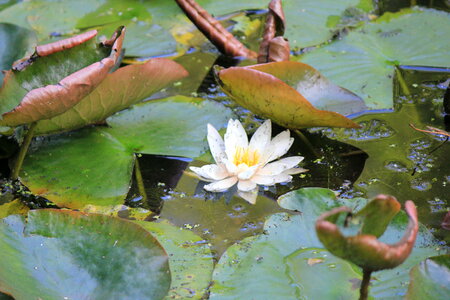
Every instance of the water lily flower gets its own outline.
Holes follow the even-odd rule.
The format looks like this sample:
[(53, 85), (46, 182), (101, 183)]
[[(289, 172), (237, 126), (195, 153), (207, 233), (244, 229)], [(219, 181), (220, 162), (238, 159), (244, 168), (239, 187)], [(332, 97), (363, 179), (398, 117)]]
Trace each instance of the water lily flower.
[(237, 188), (240, 196), (252, 204), (256, 202), (257, 190), (257, 185), (269, 186), (284, 182), (289, 182), (293, 179), (291, 175), (308, 171), (296, 166), (303, 160), (303, 156), (291, 156), (275, 161), (288, 151), (294, 140), (290, 135), (289, 130), (283, 131), (271, 140), (271, 121), (267, 120), (257, 129), (249, 142), (245, 131), (240, 121), (231, 119), (228, 123), (227, 130), (223, 139), (215, 128), (209, 124), (207, 138), (211, 153), (216, 163), (200, 167), (190, 167), (202, 180), (212, 182), (204, 186), (205, 190), (213, 192), (223, 192), (237, 183)]

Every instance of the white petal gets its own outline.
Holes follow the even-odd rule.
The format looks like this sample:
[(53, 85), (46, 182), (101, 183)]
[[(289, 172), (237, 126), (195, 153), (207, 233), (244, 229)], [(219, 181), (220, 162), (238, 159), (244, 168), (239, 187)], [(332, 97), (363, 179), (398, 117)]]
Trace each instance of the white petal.
[(227, 159), (224, 159), (223, 162), (230, 175), (236, 175), (238, 172), (238, 167), (231, 162)]
[(255, 174), (259, 167), (259, 165), (255, 165), (255, 166), (245, 168), (247, 169), (239, 173), (238, 175), (238, 179), (243, 180), (247, 180), (253, 176)]
[(249, 180), (239, 180), (237, 186), (238, 190), (246, 192), (253, 190), (257, 187), (256, 183), (253, 182)]
[(246, 192), (240, 191), (238, 189), (238, 195), (248, 202), (255, 205), (258, 194), (258, 189), (254, 189), (254, 190)]
[(240, 147), (244, 149), (248, 148), (248, 138), (246, 133), (241, 123), (237, 120), (229, 120), (227, 130), (224, 137), (225, 147), (225, 151), (229, 160), (232, 161), (236, 151), (237, 147)]
[(294, 140), (293, 138), (290, 138), (290, 134), (288, 130), (282, 132), (273, 138), (268, 147), (266, 150), (264, 158), (264, 162), (270, 162), (280, 157), (286, 153), (292, 145)]
[(296, 174), (303, 173), (309, 171), (308, 169), (300, 168), (290, 168), (292, 169), (288, 169), (283, 172), (285, 174), (293, 175)]
[(294, 167), (300, 163), (304, 158), (300, 156), (291, 156), (293, 157), (289, 157), (281, 159), (275, 162), (270, 163), (265, 166), (258, 171), (259, 176), (260, 175), (276, 175), (282, 173), (288, 169), (290, 169)]
[(206, 181), (215, 181), (201, 168), (192, 166), (189, 168), (199, 176), (201, 180)]
[(210, 124), (208, 124), (207, 127), (207, 138), (210, 150), (213, 157), (216, 162), (220, 164), (226, 156), (224, 142), (222, 138), (216, 129)]
[(259, 127), (253, 135), (250, 141), (249, 145), (249, 149), (253, 151), (257, 151), (260, 155), (262, 155), (267, 147), (270, 143), (271, 137), (271, 123), (270, 119), (268, 119)]
[(283, 182), (289, 182), (292, 180), (292, 176), (284, 173), (273, 176), (254, 175), (250, 180), (259, 185), (264, 185), (268, 186)]
[(204, 186), (204, 189), (211, 192), (222, 192), (224, 191), (235, 184), (238, 180), (236, 176), (234, 176), (218, 181), (216, 181), (207, 185)]
[(211, 165), (206, 165), (201, 167), (199, 171), (197, 167), (197, 171), (191, 168), (191, 170), (192, 170), (198, 174), (203, 177), (212, 179), (213, 180), (220, 180), (225, 178), (229, 176), (229, 175), (225, 167), (214, 164), (209, 164)]

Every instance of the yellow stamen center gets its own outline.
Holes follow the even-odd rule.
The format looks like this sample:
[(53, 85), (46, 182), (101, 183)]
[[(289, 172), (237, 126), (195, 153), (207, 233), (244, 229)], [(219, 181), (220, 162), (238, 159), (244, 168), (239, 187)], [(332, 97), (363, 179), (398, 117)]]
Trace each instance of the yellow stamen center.
[(251, 150), (248, 148), (241, 147), (237, 147), (233, 158), (233, 162), (237, 167), (241, 164), (245, 164), (250, 167), (255, 165), (259, 162), (260, 156), (260, 155), (257, 150)]

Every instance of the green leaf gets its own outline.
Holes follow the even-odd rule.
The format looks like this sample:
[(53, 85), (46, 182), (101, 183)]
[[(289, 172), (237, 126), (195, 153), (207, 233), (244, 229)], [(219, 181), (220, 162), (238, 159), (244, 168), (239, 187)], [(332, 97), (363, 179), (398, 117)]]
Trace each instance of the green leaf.
[[(298, 298), (315, 299), (318, 285), (316, 278), (320, 278), (322, 282), (331, 284), (320, 284), (322, 299), (358, 299), (358, 294), (353, 288), (359, 288), (359, 281), (362, 276), (360, 271), (354, 266), (319, 249), (310, 249), (309, 248), (323, 248), (314, 233), (314, 222), (320, 214), (333, 208), (344, 205), (358, 210), (368, 201), (364, 199), (336, 199), (332, 191), (319, 188), (305, 188), (285, 194), (277, 200), (283, 207), (300, 211), (301, 215), (275, 214), (265, 222), (265, 234), (247, 238), (229, 248), (221, 258), (213, 273), (214, 284), (211, 288), (211, 299), (292, 299), (294, 294)], [(408, 271), (413, 265), (431, 255), (436, 255), (438, 242), (429, 231), (422, 227), (411, 255), (404, 263), (394, 270), (382, 271), (373, 274), (377, 279), (371, 287), (371, 295), (378, 299), (396, 299), (407, 291), (404, 282), (408, 281)], [(405, 213), (398, 213), (381, 239), (383, 242), (394, 243), (400, 239), (408, 222)], [(334, 284), (337, 279), (345, 288), (341, 289)], [(311, 268), (317, 271), (314, 275), (307, 275)], [(310, 258), (313, 259), (308, 266), (304, 265)], [(314, 259), (325, 259), (322, 263)]]
[(287, 26), (285, 35), (288, 39), (292, 48), (304, 48), (324, 43), (331, 39), (337, 30), (344, 26), (355, 25), (362, 20), (367, 20), (367, 15), (373, 8), (372, 1), (362, 0), (342, 0), (338, 1), (332, 0), (284, 0), (283, 7), (285, 13)]
[(133, 153), (129, 151), (112, 136), (100, 128), (92, 128), (53, 136), (41, 140), (35, 141), (24, 162), (20, 179), (34, 194), (43, 196), (61, 207), (81, 208), (88, 204), (103, 205), (114, 205), (121, 204), (128, 192), (134, 161)]
[(71, 130), (102, 121), (116, 112), (124, 109), (150, 96), (170, 83), (187, 76), (187, 72), (179, 65), (170, 60), (159, 58), (148, 60), (145, 64), (137, 65), (130, 65), (119, 69), (105, 78), (96, 89), (70, 109), (63, 113), (49, 120), (43, 120), (39, 122), (35, 130), (35, 135)]
[(196, 158), (207, 150), (206, 135), (206, 127), (208, 122), (217, 128), (222, 128), (232, 116), (231, 111), (220, 104), (210, 101), (205, 101), (199, 98), (192, 98), (181, 96), (176, 96), (165, 99), (153, 101), (136, 105), (107, 119), (107, 124), (112, 127), (106, 130), (132, 152), (149, 154), (169, 155)]
[(450, 35), (450, 14), (430, 9), (416, 9), (403, 11), (395, 14), (386, 14), (375, 22), (367, 24), (359, 29), (351, 32), (342, 39), (320, 48), (307, 53), (298, 58), (303, 62), (312, 65), (337, 85), (344, 87), (362, 97), (368, 106), (373, 109), (393, 108), (393, 78), (396, 65), (448, 66), (450, 59), (450, 53), (448, 49), (448, 41), (441, 37)]
[(164, 299), (202, 299), (210, 284), (213, 267), (212, 253), (206, 241), (188, 230), (171, 225), (168, 221), (163, 221), (159, 223), (138, 221), (137, 223), (152, 234), (162, 245), (167, 252), (169, 257), (169, 264), (172, 276), (172, 280), (168, 295)]
[(73, 211), (49, 210), (38, 210), (29, 212), (27, 221), (22, 217), (14, 215), (0, 221), (1, 250), (3, 254), (0, 259), (0, 286), (2, 291), (10, 294), (17, 299), (61, 299), (65, 297), (72, 299), (160, 299), (167, 293), (170, 283), (170, 274), (167, 255), (152, 235), (139, 226), (128, 221), (101, 215), (90, 215)]
[(0, 23), (0, 40), (3, 42), (0, 44), (0, 88), (3, 81), (3, 74), (1, 71), (10, 69), (14, 61), (22, 58), (26, 51), (31, 49), (32, 45), (36, 45), (36, 38), (33, 32), (24, 28), (11, 24), (4, 23)]
[(49, 119), (66, 111), (75, 105), (98, 86), (105, 78), (116, 63), (121, 51), (122, 41), (124, 37), (124, 28), (119, 28), (114, 34), (111, 40), (102, 43), (97, 46), (94, 39), (97, 33), (95, 30), (91, 31), (63, 40), (49, 44), (37, 46), (35, 52), (30, 58), (15, 66), (11, 71), (7, 72), (4, 83), (0, 91), (0, 113), (4, 115), (0, 125), (15, 126), (34, 122), (44, 119)]
[(441, 300), (447, 299), (450, 294), (450, 254), (428, 258), (413, 268), (410, 272), (411, 281), (408, 290), (408, 292), (405, 299), (412, 300), (426, 299)]
[(218, 82), (223, 90), (235, 101), (240, 105), (248, 109), (254, 113), (262, 117), (269, 118), (280, 125), (290, 128), (300, 128), (320, 126), (353, 128), (359, 126), (349, 119), (340, 114), (334, 112), (317, 109), (296, 90), (281, 80), (267, 73), (248, 67), (232, 67), (230, 68), (217, 71)]
[(25, 160), (20, 176), (21, 180), (34, 194), (43, 196), (62, 207), (81, 208), (88, 204), (101, 205), (116, 205), (122, 203), (128, 191), (133, 167), (134, 153), (140, 153), (190, 157), (197, 157), (206, 151), (206, 125), (210, 123), (217, 128), (222, 128), (232, 115), (231, 111), (218, 103), (180, 96), (146, 102), (112, 116), (107, 121), (111, 128), (99, 127), (89, 128), (36, 140)]

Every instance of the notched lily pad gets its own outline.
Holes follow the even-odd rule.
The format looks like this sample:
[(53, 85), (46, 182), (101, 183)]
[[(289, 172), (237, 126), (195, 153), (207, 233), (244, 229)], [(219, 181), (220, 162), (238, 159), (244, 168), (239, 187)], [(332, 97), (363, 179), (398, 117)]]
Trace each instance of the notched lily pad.
[[(365, 270), (375, 271), (394, 268), (403, 262), (410, 254), (414, 245), (419, 227), (416, 207), (412, 201), (405, 202), (405, 210), (409, 217), (409, 223), (405, 233), (401, 240), (395, 244), (391, 245), (380, 242), (377, 237), (384, 233), (386, 226), (399, 210), (399, 205), (397, 201), (394, 197), (379, 195), (371, 201), (374, 202), (379, 202), (383, 204), (373, 204), (369, 203), (361, 212), (367, 219), (362, 228), (362, 232), (354, 236), (344, 236), (336, 224), (339, 217), (342, 213), (346, 214), (351, 213), (351, 209), (347, 207), (340, 207), (332, 210), (321, 215), (316, 223), (316, 231), (320, 240), (331, 253), (341, 258), (351, 261)], [(385, 214), (381, 214), (379, 208), (382, 207), (387, 207)], [(379, 221), (380, 225), (376, 223)]]
[(119, 58), (125, 31), (124, 27), (119, 29), (113, 34), (112, 39), (102, 42), (98, 47), (94, 41), (97, 31), (93, 30), (73, 37), (37, 47), (35, 52), (32, 56), (17, 63), (13, 67), (5, 76), (3, 85), (0, 91), (0, 112), (3, 118), (0, 122), (2, 126), (16, 126), (54, 117), (68, 110), (90, 93), (104, 80)]
[(160, 299), (166, 295), (171, 281), (167, 254), (154, 237), (141, 227), (131, 222), (102, 215), (92, 215), (79, 212), (47, 209), (29, 212), (27, 220), (20, 216), (16, 215), (0, 220), (0, 249), (3, 254), (0, 258), (0, 287), (3, 292), (11, 295), (17, 299), (61, 299), (65, 298), (74, 299)]
[[(216, 71), (219, 84), (228, 95), (240, 105), (250, 110), (254, 113), (270, 119), (283, 126), (290, 128), (299, 128), (323, 126), (330, 127), (336, 127), (355, 128), (360, 127), (356, 123), (340, 114), (332, 111), (320, 110), (313, 106), (298, 90), (306, 92), (313, 100), (323, 106), (327, 105), (329, 101), (326, 95), (330, 95), (335, 90), (340, 90), (341, 94), (350, 95), (337, 87), (320, 78), (317, 71), (306, 65), (293, 62), (276, 62), (268, 64), (245, 67), (234, 67)], [(330, 91), (319, 91), (324, 87)], [(276, 78), (272, 73), (280, 76), (282, 78)], [(348, 105), (343, 100), (342, 106)], [(290, 85), (296, 86), (297, 90)]]

